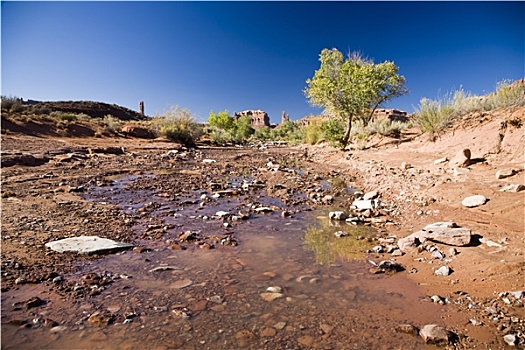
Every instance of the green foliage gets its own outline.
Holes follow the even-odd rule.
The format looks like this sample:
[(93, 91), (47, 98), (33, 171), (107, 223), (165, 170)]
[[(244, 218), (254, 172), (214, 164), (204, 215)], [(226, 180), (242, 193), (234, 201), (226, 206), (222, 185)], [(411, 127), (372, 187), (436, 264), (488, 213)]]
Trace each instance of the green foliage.
[(344, 148), (348, 142), (353, 120), (359, 118), (367, 122), (373, 111), (383, 103), (408, 91), (404, 88), (405, 78), (397, 74), (399, 69), (393, 62), (386, 61), (378, 65), (356, 53), (351, 53), (347, 59), (336, 49), (323, 49), (319, 59), (321, 63), (320, 67), (315, 73), (313, 78), (307, 80), (307, 86), (305, 93), (311, 104), (324, 108), (329, 115), (340, 119), (348, 125), (341, 142)]
[(223, 110), (225, 111), (222, 111), (217, 114), (213, 111), (210, 112), (209, 116), (208, 123), (211, 128), (218, 128), (226, 130), (230, 130), (234, 128), (234, 121), (227, 110)]
[(12, 113), (24, 111), (25, 107), (22, 102), (22, 100), (16, 97), (10, 96), (8, 97), (3, 95), (0, 97), (1, 101), (1, 110), (5, 112), (14, 112)]
[(237, 142), (244, 143), (250, 136), (254, 134), (255, 130), (252, 128), (251, 123), (251, 118), (247, 116), (241, 116), (234, 124), (234, 140)]
[(343, 138), (345, 133), (345, 129), (340, 120), (335, 119), (331, 118), (330, 120), (321, 124), (320, 128), (326, 140), (333, 144), (341, 144)]
[(182, 109), (178, 106), (173, 106), (166, 111), (162, 116), (156, 118), (154, 122), (156, 128), (160, 134), (165, 136), (171, 141), (180, 143), (188, 147), (194, 147), (197, 140), (202, 134), (202, 126), (197, 123), (196, 119), (188, 109)]
[(241, 144), (246, 142), (253, 134), (254, 130), (251, 126), (251, 117), (245, 116), (235, 120), (230, 116), (228, 111), (222, 111), (217, 115), (212, 110), (208, 123), (208, 128), (206, 132), (211, 141), (216, 144), (221, 145), (229, 143), (237, 143)]

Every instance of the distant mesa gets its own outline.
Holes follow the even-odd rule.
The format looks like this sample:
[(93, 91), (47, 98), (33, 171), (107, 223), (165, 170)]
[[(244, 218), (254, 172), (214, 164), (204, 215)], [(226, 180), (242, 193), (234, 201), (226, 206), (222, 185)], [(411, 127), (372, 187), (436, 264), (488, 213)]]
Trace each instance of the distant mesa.
[[(110, 115), (121, 120), (129, 121), (134, 120), (142, 120), (147, 119), (145, 115), (127, 108), (114, 104), (109, 104), (101, 102), (87, 101), (48, 101), (22, 100), (23, 105), (29, 105), (36, 106), (41, 109), (66, 113), (85, 114), (93, 118), (103, 118), (108, 115)], [(143, 110), (143, 102), (142, 104), (142, 112)]]
[(266, 127), (271, 127), (270, 119), (267, 113), (262, 110), (247, 110), (240, 112), (235, 112), (233, 117), (235, 121), (236, 121), (245, 115), (251, 119), (251, 124), (252, 128), (256, 129), (260, 129)]

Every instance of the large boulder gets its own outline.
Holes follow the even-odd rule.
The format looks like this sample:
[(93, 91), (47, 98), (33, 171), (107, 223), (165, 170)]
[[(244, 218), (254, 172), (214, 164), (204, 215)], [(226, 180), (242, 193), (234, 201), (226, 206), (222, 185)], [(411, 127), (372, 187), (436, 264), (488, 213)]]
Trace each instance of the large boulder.
[(127, 136), (132, 137), (148, 139), (154, 139), (156, 136), (154, 132), (147, 128), (133, 124), (125, 124), (121, 129), (121, 133), (122, 133)]

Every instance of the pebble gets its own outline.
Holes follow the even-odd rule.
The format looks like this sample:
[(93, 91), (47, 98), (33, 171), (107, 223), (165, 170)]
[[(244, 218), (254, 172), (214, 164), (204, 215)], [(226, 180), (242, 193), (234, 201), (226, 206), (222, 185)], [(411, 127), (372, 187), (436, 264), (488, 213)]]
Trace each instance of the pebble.
[(259, 295), (263, 298), (262, 299), (268, 302), (270, 302), (277, 299), (285, 297), (284, 296), (284, 294), (275, 292), (265, 292), (267, 293), (262, 293)]
[(435, 271), (435, 275), (438, 276), (449, 276), (452, 272), (452, 270), (447, 266), (443, 266), (441, 267)]
[(447, 331), (444, 327), (439, 326), (435, 324), (431, 324), (429, 325), (425, 325), (420, 331), (420, 335), (426, 343), (439, 344), (448, 344), (452, 335), (451, 332)]
[(508, 344), (510, 346), (515, 346), (516, 344), (517, 337), (513, 334), (508, 334), (503, 337), (503, 338), (506, 344)]
[(483, 205), (487, 202), (487, 198), (481, 195), (476, 195), (472, 196), (469, 196), (462, 200), (461, 204), (466, 207), (471, 208)]
[(329, 213), (329, 219), (334, 220), (344, 220), (348, 218), (348, 214), (346, 212), (342, 211), (335, 211)]
[(334, 232), (334, 235), (339, 238), (349, 236), (349, 233), (344, 231), (336, 231), (338, 232)]

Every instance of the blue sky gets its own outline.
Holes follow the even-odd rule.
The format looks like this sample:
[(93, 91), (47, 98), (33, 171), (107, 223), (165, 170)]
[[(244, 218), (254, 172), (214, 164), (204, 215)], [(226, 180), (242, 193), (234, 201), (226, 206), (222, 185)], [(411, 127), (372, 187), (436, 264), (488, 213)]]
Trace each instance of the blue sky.
[(460, 86), (476, 95), (493, 91), (498, 81), (525, 77), (525, 2), (23, 2), (1, 1), (1, 55), (2, 95), (39, 100), (91, 100), (118, 104), (136, 110), (143, 99), (147, 115), (160, 114), (172, 104), (187, 108), (202, 121), (207, 120), (210, 111), (256, 109), (263, 109), (270, 115), (272, 122), (279, 122), (283, 110), (295, 120), (321, 110), (310, 106), (303, 93), (306, 79), (311, 78), (319, 65), (318, 56), (323, 48), (336, 48), (343, 52), (358, 51), (378, 62), (394, 61), (406, 79), (410, 94), (391, 101), (388, 106), (412, 112), (422, 97), (434, 98)]

